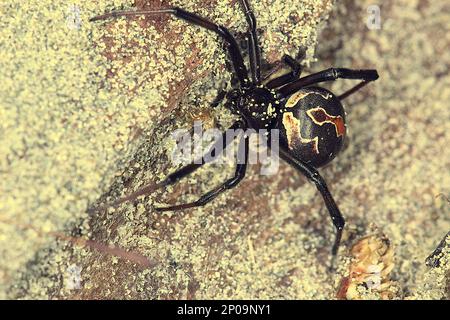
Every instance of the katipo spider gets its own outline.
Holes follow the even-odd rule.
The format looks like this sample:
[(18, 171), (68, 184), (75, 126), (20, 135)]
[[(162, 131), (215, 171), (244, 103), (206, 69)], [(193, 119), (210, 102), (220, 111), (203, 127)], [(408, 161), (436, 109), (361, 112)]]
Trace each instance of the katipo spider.
[[(161, 15), (168, 14), (214, 32), (225, 42), (227, 51), (233, 66), (233, 73), (238, 83), (229, 91), (220, 93), (215, 104), (225, 99), (225, 107), (238, 116), (238, 120), (229, 129), (279, 129), (279, 157), (287, 162), (313, 182), (322, 196), (337, 232), (332, 251), (333, 257), (337, 254), (345, 221), (326, 184), (317, 169), (331, 161), (342, 148), (346, 133), (345, 114), (341, 101), (363, 87), (371, 81), (378, 79), (377, 70), (355, 70), (344, 68), (330, 68), (301, 78), (301, 65), (292, 57), (285, 55), (282, 60), (292, 71), (274, 78), (261, 78), (261, 57), (256, 28), (256, 20), (248, 0), (240, 0), (248, 25), (247, 39), (248, 43), (250, 68), (250, 77), (240, 48), (235, 38), (224, 26), (218, 25), (200, 16), (177, 7), (172, 7), (155, 10), (117, 11), (94, 17), (91, 21), (124, 16), (149, 15)], [(243, 135), (237, 152), (244, 155), (241, 163), (237, 164), (234, 176), (204, 195), (194, 202), (155, 209), (159, 211), (181, 210), (205, 205), (225, 191), (234, 187), (244, 178), (248, 162), (249, 136)], [(173, 184), (185, 177), (206, 163), (205, 158), (220, 146), (227, 147), (224, 132), (223, 139), (219, 139), (199, 161), (183, 167), (168, 176), (161, 182), (144, 187), (129, 195), (116, 201), (113, 205), (117, 205), (154, 191), (159, 188)], [(338, 96), (327, 90), (314, 85), (322, 82), (335, 80), (340, 78), (347, 79), (362, 80), (359, 84)]]

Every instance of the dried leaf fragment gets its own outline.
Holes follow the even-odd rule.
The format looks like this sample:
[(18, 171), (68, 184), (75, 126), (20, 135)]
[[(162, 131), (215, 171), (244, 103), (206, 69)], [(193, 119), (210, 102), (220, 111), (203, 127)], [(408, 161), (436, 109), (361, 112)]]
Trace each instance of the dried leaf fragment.
[(398, 291), (394, 282), (390, 280), (390, 274), (394, 267), (394, 252), (388, 238), (382, 232), (361, 238), (352, 248), (351, 252), (353, 259), (350, 265), (349, 275), (342, 280), (337, 296), (340, 299), (356, 300), (363, 299), (393, 299)]

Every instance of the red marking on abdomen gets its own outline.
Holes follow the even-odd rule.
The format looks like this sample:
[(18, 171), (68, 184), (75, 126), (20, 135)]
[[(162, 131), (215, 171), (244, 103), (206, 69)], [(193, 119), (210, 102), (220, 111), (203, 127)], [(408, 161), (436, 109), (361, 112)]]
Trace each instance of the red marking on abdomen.
[(337, 116), (329, 115), (326, 111), (326, 110), (320, 107), (316, 107), (308, 110), (307, 111), (308, 116), (313, 120), (313, 122), (321, 126), (326, 123), (330, 123), (334, 125), (336, 130), (336, 133), (337, 137), (344, 136), (346, 131), (344, 120), (341, 116)]

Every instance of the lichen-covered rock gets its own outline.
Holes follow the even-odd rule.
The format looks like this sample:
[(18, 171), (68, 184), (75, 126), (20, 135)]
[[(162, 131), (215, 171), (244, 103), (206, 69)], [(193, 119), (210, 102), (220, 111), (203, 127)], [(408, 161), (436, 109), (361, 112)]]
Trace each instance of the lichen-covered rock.
[[(215, 35), (170, 18), (117, 20), (91, 24), (88, 19), (97, 14), (119, 9), (162, 6), (169, 2), (151, 1), (72, 1), (68, 4), (46, 0), (8, 3), (2, 6), (1, 39), (8, 44), (1, 47), (2, 87), (0, 96), (2, 119), (0, 217), (0, 297), (89, 297), (93, 298), (176, 297), (226, 296), (227, 292), (200, 280), (224, 281), (226, 266), (217, 269), (205, 266), (224, 256), (233, 256), (240, 242), (228, 227), (239, 212), (215, 220), (208, 209), (196, 211), (194, 217), (155, 215), (148, 200), (135, 207), (129, 204), (114, 212), (88, 213), (98, 200), (114, 199), (144, 183), (161, 179), (172, 168), (167, 156), (173, 143), (169, 134), (174, 128), (191, 126), (193, 120), (203, 113), (219, 88), (229, 82), (230, 77), (221, 43)], [(319, 26), (326, 20), (332, 4), (331, 0), (280, 1), (254, 1), (253, 6), (258, 17), (265, 62), (275, 62), (284, 52), (295, 55), (300, 48), (308, 48), (306, 64), (312, 59)], [(242, 39), (246, 24), (238, 3), (230, 0), (212, 1), (170, 1), (174, 5), (179, 5), (230, 27)], [(144, 257), (160, 262), (156, 268), (141, 270), (131, 263)], [(225, 176), (224, 170), (214, 179), (205, 175), (207, 168), (191, 178), (218, 181)], [(222, 123), (229, 121), (229, 116), (221, 107), (214, 112)], [(74, 289), (75, 279), (80, 279), (83, 290)], [(205, 234), (202, 229), (214, 231)]]
[[(259, 24), (265, 62), (274, 62), (285, 52), (295, 56), (300, 48), (308, 48), (305, 64), (311, 72), (334, 66), (378, 69), (381, 78), (345, 102), (350, 140), (344, 152), (321, 171), (348, 222), (336, 273), (328, 270), (334, 230), (317, 190), (291, 168), (283, 163), (277, 175), (261, 176), (259, 165), (250, 166), (245, 181), (204, 208), (157, 215), (153, 206), (193, 200), (233, 173), (232, 164), (209, 164), (175, 186), (113, 209), (94, 211), (98, 206), (116, 199), (148, 183), (158, 181), (175, 169), (169, 160), (173, 144), (169, 133), (178, 128), (189, 128), (198, 117), (225, 128), (232, 118), (221, 106), (206, 113), (210, 100), (231, 79), (220, 42), (215, 36), (170, 18), (117, 20), (91, 24), (86, 21), (94, 15), (116, 9), (164, 5), (157, 1), (76, 1), (60, 5), (48, 0), (32, 0), (5, 4), (0, 25), (0, 39), (9, 43), (0, 47), (1, 84), (0, 209), (0, 296), (11, 298), (326, 298), (334, 298), (350, 262), (348, 248), (366, 234), (372, 221), (392, 242), (397, 260), (390, 276), (401, 287), (395, 298), (448, 298), (448, 263), (436, 268), (426, 267), (425, 260), (450, 228), (450, 205), (438, 193), (450, 194), (450, 108), (449, 43), (446, 31), (448, 3), (435, 1), (384, 1), (380, 6), (380, 29), (367, 25), (372, 1), (341, 0), (324, 27), (333, 2), (322, 0), (252, 1)], [(204, 15), (235, 30), (241, 40), (246, 22), (236, 0), (185, 1), (170, 1)], [(343, 92), (352, 81), (338, 81), (330, 87), (335, 93)], [(314, 52), (319, 28), (325, 27), (318, 40), (317, 54)]]

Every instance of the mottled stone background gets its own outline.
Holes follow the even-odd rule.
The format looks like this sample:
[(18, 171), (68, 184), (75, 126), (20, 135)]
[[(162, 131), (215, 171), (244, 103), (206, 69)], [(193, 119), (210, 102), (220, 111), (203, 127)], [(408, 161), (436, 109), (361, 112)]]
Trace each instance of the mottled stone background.
[[(277, 176), (262, 176), (258, 165), (251, 166), (243, 183), (204, 208), (157, 215), (153, 206), (193, 200), (233, 173), (233, 164), (209, 164), (176, 186), (114, 209), (94, 211), (97, 206), (127, 194), (146, 183), (158, 181), (175, 169), (169, 160), (174, 143), (169, 133), (178, 128), (190, 128), (197, 118), (212, 126), (226, 127), (232, 119), (222, 105), (211, 112), (207, 105), (230, 78), (221, 44), (215, 36), (170, 18), (88, 23), (89, 16), (117, 9), (164, 6), (158, 1), (96, 1), (80, 0), (61, 3), (50, 0), (31, 0), (26, 2), (8, 1), (0, 7), (0, 82), (0, 298), (129, 298), (157, 299), (242, 298), (333, 299), (349, 265), (348, 250), (357, 239), (370, 233), (376, 227), (389, 238), (394, 248), (396, 261), (391, 277), (399, 289), (396, 298), (446, 298), (448, 264), (444, 256), (439, 268), (426, 267), (425, 259), (450, 229), (450, 205), (444, 197), (450, 195), (450, 118), (449, 35), (447, 31), (450, 7), (442, 1), (397, 1), (253, 0), (266, 63), (273, 63), (285, 53), (293, 55), (306, 48), (305, 72), (313, 72), (332, 66), (378, 69), (381, 78), (345, 102), (350, 137), (343, 153), (322, 171), (348, 223), (336, 273), (328, 270), (334, 230), (319, 194), (307, 180), (283, 163)], [(232, 28), (242, 40), (246, 22), (236, 0), (196, 1), (170, 1)], [(367, 27), (369, 5), (377, 5), (381, 11), (381, 30)], [(330, 87), (338, 94), (352, 83), (341, 80)]]

